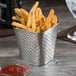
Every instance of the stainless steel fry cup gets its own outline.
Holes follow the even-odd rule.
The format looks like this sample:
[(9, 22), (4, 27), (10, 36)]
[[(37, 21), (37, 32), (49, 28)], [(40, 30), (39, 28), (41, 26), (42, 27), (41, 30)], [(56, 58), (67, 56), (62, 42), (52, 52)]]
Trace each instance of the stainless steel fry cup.
[(57, 25), (55, 25), (55, 26), (46, 31), (41, 33), (31, 32), (24, 30), (15, 28), (15, 33), (18, 43), (20, 54), (21, 58), (30, 64), (37, 66), (46, 64), (53, 59), (54, 55), (55, 46), (57, 33)]

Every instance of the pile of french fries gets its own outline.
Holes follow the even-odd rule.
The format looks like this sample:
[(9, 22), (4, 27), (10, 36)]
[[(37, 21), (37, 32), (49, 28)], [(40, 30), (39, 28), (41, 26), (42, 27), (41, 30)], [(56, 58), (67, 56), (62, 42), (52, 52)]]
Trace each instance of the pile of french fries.
[(25, 9), (21, 8), (20, 9), (18, 8), (13, 9), (15, 10), (15, 13), (17, 15), (12, 17), (13, 21), (11, 24), (11, 25), (16, 27), (17, 28), (30, 31), (33, 32), (43, 32), (49, 29), (57, 24), (57, 16), (53, 13), (55, 12), (54, 9), (51, 9), (49, 14), (47, 18), (46, 19), (42, 12), (41, 8), (38, 7), (39, 3), (38, 0), (33, 6), (29, 12), (28, 13)]

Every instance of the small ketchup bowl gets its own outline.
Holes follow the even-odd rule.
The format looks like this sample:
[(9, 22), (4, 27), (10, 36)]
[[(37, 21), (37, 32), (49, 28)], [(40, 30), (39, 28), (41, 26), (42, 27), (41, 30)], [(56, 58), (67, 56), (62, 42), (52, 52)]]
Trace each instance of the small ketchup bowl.
[(28, 64), (26, 64), (26, 62), (22, 60), (3, 60), (5, 61), (0, 61), (0, 76), (29, 76), (30, 73), (29, 68), (30, 68)]

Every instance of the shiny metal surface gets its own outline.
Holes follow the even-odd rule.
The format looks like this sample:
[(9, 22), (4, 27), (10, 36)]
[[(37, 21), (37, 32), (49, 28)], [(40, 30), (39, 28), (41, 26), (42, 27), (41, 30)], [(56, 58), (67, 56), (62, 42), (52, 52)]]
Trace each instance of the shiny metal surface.
[(49, 29), (49, 30), (46, 31), (41, 33), (31, 32), (20, 29), (15, 28), (15, 34), (18, 42), (20, 54), (21, 58), (30, 64), (38, 66), (38, 65), (42, 65), (46, 64), (53, 59), (54, 55), (55, 46), (57, 33), (57, 25), (53, 26), (55, 27)]

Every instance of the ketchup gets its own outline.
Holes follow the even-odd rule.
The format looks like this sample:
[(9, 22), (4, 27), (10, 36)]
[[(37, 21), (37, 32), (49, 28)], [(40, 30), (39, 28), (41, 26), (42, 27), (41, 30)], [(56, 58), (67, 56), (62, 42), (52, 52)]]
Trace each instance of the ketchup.
[[(10, 65), (3, 67), (0, 71), (0, 73), (7, 74), (8, 75), (9, 73), (9, 76), (29, 76), (29, 71), (26, 71), (29, 69), (27, 67), (20, 65)], [(5, 75), (0, 75), (0, 76), (4, 76)]]

